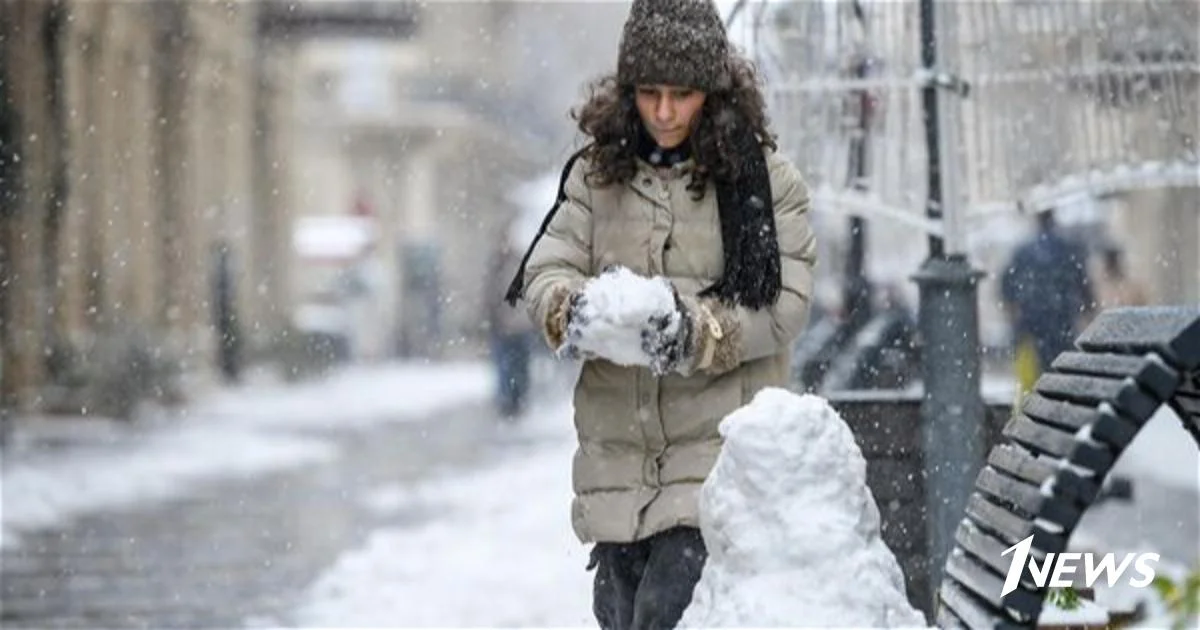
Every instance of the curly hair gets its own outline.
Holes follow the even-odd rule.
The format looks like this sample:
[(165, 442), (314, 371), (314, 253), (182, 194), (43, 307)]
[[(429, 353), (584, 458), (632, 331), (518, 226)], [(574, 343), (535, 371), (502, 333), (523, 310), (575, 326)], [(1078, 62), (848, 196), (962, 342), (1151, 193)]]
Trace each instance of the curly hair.
[[(727, 181), (743, 169), (741, 162), (746, 158), (732, 148), (738, 146), (733, 136), (748, 125), (763, 148), (777, 149), (774, 135), (769, 131), (765, 100), (757, 71), (753, 63), (741, 55), (733, 54), (728, 59), (729, 87), (707, 93), (698, 125), (688, 139), (696, 164), (688, 188), (698, 200), (702, 197), (709, 181)], [(634, 86), (621, 85), (613, 73), (590, 83), (588, 100), (570, 112), (581, 132), (593, 140), (583, 154), (593, 166), (587, 177), (588, 184), (599, 186), (628, 183), (636, 173), (636, 142), (642, 123), (635, 103)]]

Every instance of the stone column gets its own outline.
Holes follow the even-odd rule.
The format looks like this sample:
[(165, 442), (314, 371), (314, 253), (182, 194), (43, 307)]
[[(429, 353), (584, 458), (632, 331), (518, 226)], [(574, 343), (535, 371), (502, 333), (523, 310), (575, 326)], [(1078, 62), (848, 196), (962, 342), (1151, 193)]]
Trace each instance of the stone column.
[(163, 190), (160, 198), (164, 240), (162, 322), (169, 335), (172, 352), (183, 353), (190, 345), (190, 323), (194, 314), (194, 305), (190, 303), (189, 296), (194, 293), (191, 277), (193, 262), (189, 255), (189, 242), (195, 230), (195, 192), (197, 184), (192, 163), (195, 158), (196, 95), (192, 89), (194, 69), (189, 61), (196, 53), (194, 36), (190, 29), (187, 6), (182, 4), (168, 4), (160, 7), (161, 61), (157, 77), (159, 115), (163, 122), (159, 134), (161, 167), (163, 171)]
[(102, 29), (97, 34), (101, 44), (99, 50), (99, 74), (90, 77), (97, 110), (95, 133), (90, 135), (87, 142), (94, 144), (95, 170), (100, 190), (95, 218), (97, 231), (92, 237), (99, 239), (98, 263), (100, 294), (98, 300), (100, 314), (98, 335), (126, 325), (129, 316), (128, 301), (132, 296), (130, 277), (130, 258), (132, 242), (130, 212), (133, 192), (130, 182), (129, 164), (130, 132), (135, 117), (127, 94), (123, 91), (129, 71), (130, 19), (136, 5), (124, 3), (105, 4), (98, 8), (103, 12)]
[(94, 199), (94, 178), (88, 170), (91, 166), (86, 147), (91, 121), (88, 88), (90, 78), (88, 57), (94, 53), (94, 7), (75, 6), (72, 11), (74, 17), (68, 24), (63, 51), (63, 95), (66, 111), (75, 113), (65, 119), (63, 150), (66, 170), (70, 175), (60, 231), (57, 256), (59, 281), (55, 300), (57, 325), (66, 340), (77, 346), (86, 342), (89, 275), (86, 259), (89, 221), (88, 214)]
[(223, 86), (228, 107), (226, 150), (228, 155), (224, 177), (228, 185), (228, 192), (225, 198), (226, 218), (223, 226), (235, 249), (235, 267), (238, 313), (244, 353), (249, 351), (253, 341), (261, 339), (264, 326), (265, 301), (255, 288), (254, 247), (255, 180), (253, 176), (255, 152), (253, 138), (255, 122), (254, 98), (256, 75), (253, 57), (254, 15), (255, 3), (241, 5), (225, 15), (228, 30), (231, 34), (222, 53), (222, 72), (226, 78)]
[(128, 312), (139, 324), (156, 333), (157, 306), (156, 301), (162, 270), (159, 263), (162, 245), (160, 216), (156, 211), (158, 177), (154, 175), (160, 164), (155, 140), (158, 121), (151, 78), (152, 61), (157, 53), (154, 44), (151, 14), (143, 4), (121, 5), (135, 11), (126, 57), (123, 92), (131, 115), (127, 122), (128, 144), (124, 166), (129, 178), (128, 220), (129, 250), (126, 257), (129, 276)]
[(291, 92), (289, 88), (293, 71), (291, 46), (283, 43), (265, 42), (254, 52), (258, 70), (255, 101), (255, 165), (254, 209), (251, 224), (255, 292), (262, 303), (259, 317), (272, 335), (285, 329), (291, 308), (290, 279), (288, 274), (291, 253), (290, 154), (286, 149), (291, 143), (290, 134), (293, 128), (288, 119)]
[(4, 272), (8, 316), (0, 333), (4, 335), (3, 378), (3, 394), (17, 410), (33, 410), (39, 403), (39, 390), (45, 376), (42, 327), (48, 301), (42, 289), (42, 277), (44, 273), (43, 240), (45, 180), (50, 165), (39, 139), (44, 139), (49, 128), (45, 106), (47, 69), (41, 37), (48, 5), (37, 3), (23, 3), (7, 7), (5, 16), (15, 28), (5, 28), (3, 51), (11, 102), (17, 116), (14, 134), (16, 153), (20, 160), (17, 175), (20, 184), (13, 207), (13, 215), (2, 220), (6, 229), (0, 232), (5, 241), (1, 243), (10, 266)]

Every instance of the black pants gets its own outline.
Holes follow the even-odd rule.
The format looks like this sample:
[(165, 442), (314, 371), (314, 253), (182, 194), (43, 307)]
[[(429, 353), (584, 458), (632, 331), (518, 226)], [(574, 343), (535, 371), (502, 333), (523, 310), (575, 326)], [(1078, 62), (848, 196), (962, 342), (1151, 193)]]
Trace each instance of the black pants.
[(602, 630), (667, 630), (675, 627), (691, 600), (694, 588), (700, 577), (707, 554), (700, 531), (692, 527), (676, 527), (643, 540), (631, 543), (597, 543), (592, 552), (592, 564), (596, 569), (594, 588), (593, 611)]

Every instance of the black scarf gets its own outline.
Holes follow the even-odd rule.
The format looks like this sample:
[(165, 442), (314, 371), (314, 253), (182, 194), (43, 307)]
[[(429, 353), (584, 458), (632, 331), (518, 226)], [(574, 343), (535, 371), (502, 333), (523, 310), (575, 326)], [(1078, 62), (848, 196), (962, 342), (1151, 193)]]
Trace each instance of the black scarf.
[(655, 167), (670, 167), (684, 162), (692, 157), (692, 146), (690, 141), (686, 141), (674, 148), (669, 149), (658, 146), (654, 140), (644, 127), (639, 125), (639, 133), (635, 147), (637, 155), (649, 164)]
[[(781, 263), (776, 234), (769, 174), (763, 149), (750, 127), (738, 117), (730, 149), (738, 155), (750, 157), (741, 162), (739, 170), (727, 181), (720, 179), (715, 181), (724, 255), (723, 278), (700, 293), (701, 297), (715, 297), (728, 304), (738, 304), (755, 310), (772, 305), (781, 291)], [(686, 142), (673, 150), (660, 147), (643, 131), (635, 144), (639, 157), (656, 166), (669, 166), (683, 162), (691, 157), (691, 142)], [(567, 177), (581, 151), (570, 158), (561, 176), (558, 198), (530, 246), (504, 298), (512, 305), (522, 297), (524, 272), (529, 257), (565, 196), (563, 188)]]
[[(750, 157), (742, 162), (739, 170), (732, 178), (715, 180), (724, 258), (723, 276), (720, 280), (700, 293), (701, 297), (716, 297), (727, 304), (738, 304), (754, 309), (770, 306), (778, 297), (781, 286), (780, 258), (775, 230), (773, 204), (768, 170), (763, 149), (747, 124), (734, 128), (732, 150), (738, 155)], [(643, 129), (637, 144), (638, 156), (655, 166), (670, 166), (688, 160), (692, 153), (691, 142), (686, 142), (673, 149), (662, 149)]]

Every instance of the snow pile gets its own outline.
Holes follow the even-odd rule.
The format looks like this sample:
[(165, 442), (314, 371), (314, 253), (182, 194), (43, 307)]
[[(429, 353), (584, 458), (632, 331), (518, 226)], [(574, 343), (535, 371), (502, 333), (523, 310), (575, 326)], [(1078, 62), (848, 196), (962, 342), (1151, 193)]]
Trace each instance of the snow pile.
[[(668, 281), (661, 277), (645, 278), (624, 267), (616, 267), (585, 283), (583, 288), (581, 307), (571, 324), (566, 343), (584, 353), (602, 357), (620, 365), (649, 365), (651, 359), (642, 346), (642, 332), (652, 318), (671, 317), (676, 311), (673, 290)], [(669, 329), (662, 332), (670, 335), (678, 325), (678, 318), (673, 318)]]
[(782, 389), (768, 388), (758, 393), (750, 404), (729, 415), (719, 426), (725, 441), (714, 470), (702, 488), (700, 499), (701, 528), (710, 555), (680, 627), (760, 627), (779, 626), (898, 627), (925, 626), (923, 616), (909, 605), (899, 564), (880, 538), (880, 516), (866, 483), (866, 464), (847, 426), (825, 400), (811, 395), (799, 396)]

